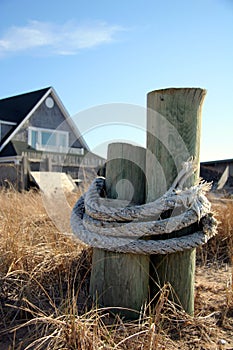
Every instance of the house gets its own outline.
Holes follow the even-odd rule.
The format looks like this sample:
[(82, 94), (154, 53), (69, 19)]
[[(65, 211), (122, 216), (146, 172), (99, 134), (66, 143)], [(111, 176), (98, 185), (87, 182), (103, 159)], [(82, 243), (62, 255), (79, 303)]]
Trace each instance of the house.
[(213, 183), (212, 188), (212, 190), (217, 191), (224, 191), (229, 193), (233, 193), (233, 159), (225, 159), (223, 160), (217, 160), (213, 161), (203, 162), (200, 165), (200, 176), (205, 180)]
[(0, 184), (12, 183), (21, 188), (27, 187), (30, 182), (30, 176), (31, 172), (39, 171), (62, 172), (69, 174), (75, 179), (79, 177), (80, 167), (96, 168), (104, 163), (104, 159), (90, 152), (89, 148), (81, 134), (69, 115), (58, 95), (53, 87), (48, 87), (39, 90), (21, 94), (16, 96), (5, 98), (0, 100)]

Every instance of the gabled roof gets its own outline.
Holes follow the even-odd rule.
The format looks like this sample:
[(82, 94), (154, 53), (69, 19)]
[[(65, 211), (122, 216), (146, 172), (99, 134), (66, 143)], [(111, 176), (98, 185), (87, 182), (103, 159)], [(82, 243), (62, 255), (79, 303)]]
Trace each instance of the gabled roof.
[(230, 159), (225, 159), (217, 160), (207, 161), (201, 162), (202, 165), (211, 166), (211, 165), (216, 166), (214, 165), (229, 163), (233, 163), (233, 159), (232, 158)]
[(0, 120), (4, 121), (13, 122), (19, 125), (33, 108), (40, 100), (50, 88), (50, 87), (28, 93), (24, 93), (16, 96), (5, 98), (0, 100)]
[(16, 96), (5, 98), (0, 100), (0, 121), (10, 122), (10, 123), (14, 124), (12, 128), (8, 134), (1, 140), (0, 145), (0, 153), (7, 144), (8, 144), (21, 127), (24, 122), (29, 119), (34, 112), (41, 104), (45, 100), (49, 94), (51, 94), (61, 110), (64, 116), (77, 138), (81, 143), (85, 149), (89, 150), (89, 148), (73, 121), (71, 119), (68, 113), (54, 89), (52, 87), (48, 87), (39, 90), (21, 94)]

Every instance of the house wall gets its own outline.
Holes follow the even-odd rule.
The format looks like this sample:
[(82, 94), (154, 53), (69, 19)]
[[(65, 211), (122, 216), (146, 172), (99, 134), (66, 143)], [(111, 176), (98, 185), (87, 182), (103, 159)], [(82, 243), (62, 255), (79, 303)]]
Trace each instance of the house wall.
[(22, 127), (14, 137), (13, 140), (28, 142), (28, 127), (32, 126), (40, 128), (55, 129), (69, 132), (69, 147), (79, 148), (83, 147), (79, 141), (76, 137), (70, 126), (66, 121), (58, 105), (54, 100), (54, 105), (51, 109), (47, 107), (44, 101), (33, 114), (29, 119)]
[(12, 186), (16, 188), (18, 188), (18, 187), (20, 180), (20, 176), (19, 167), (13, 164), (0, 164), (0, 187), (6, 187), (8, 188)]
[(229, 167), (229, 175), (232, 176), (233, 176), (233, 163), (228, 162), (224, 162), (222, 163), (215, 163), (214, 167), (219, 171), (221, 172), (225, 172), (224, 171), (228, 165)]
[(233, 161), (223, 161), (219, 162), (217, 161), (215, 162), (207, 162), (202, 163), (205, 167), (212, 168), (213, 168), (220, 173), (223, 173), (228, 165), (229, 167), (229, 175), (232, 176), (233, 176)]
[(219, 181), (225, 170), (228, 165), (229, 169), (229, 175), (227, 180), (225, 184), (224, 185), (223, 189), (228, 192), (232, 192), (233, 186), (233, 160), (229, 159), (231, 160), (216, 161), (206, 162), (201, 163), (200, 172), (200, 176), (207, 181), (212, 182), (212, 190), (216, 190), (218, 186)]

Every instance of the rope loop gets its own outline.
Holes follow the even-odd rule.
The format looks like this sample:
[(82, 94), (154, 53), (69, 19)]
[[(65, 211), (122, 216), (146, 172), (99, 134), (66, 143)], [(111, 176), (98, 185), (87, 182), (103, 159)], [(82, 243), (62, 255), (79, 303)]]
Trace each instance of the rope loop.
[[(116, 252), (140, 254), (166, 254), (193, 248), (206, 243), (212, 237), (217, 234), (217, 227), (218, 223), (211, 211), (211, 205), (206, 196), (206, 192), (210, 190), (211, 184), (201, 180), (195, 185), (188, 188), (183, 188), (186, 181), (193, 173), (194, 169), (194, 163), (192, 159), (184, 163), (182, 168), (171, 187), (164, 195), (152, 202), (141, 205), (128, 205), (127, 201), (106, 198), (105, 193), (105, 178), (99, 176), (94, 180), (85, 194), (79, 198), (72, 211), (71, 220), (71, 226), (74, 234), (82, 241), (90, 246)], [(173, 212), (169, 218), (164, 218), (166, 211)]]

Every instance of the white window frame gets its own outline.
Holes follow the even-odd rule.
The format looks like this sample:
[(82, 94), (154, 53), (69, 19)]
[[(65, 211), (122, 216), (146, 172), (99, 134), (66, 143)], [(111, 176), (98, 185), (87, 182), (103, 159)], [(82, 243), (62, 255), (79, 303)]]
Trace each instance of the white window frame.
[(0, 142), (2, 138), (1, 137), (1, 126), (2, 124), (7, 125), (14, 126), (18, 124), (14, 122), (12, 122), (0, 120)]
[[(36, 131), (38, 134), (38, 141), (36, 144), (36, 150), (54, 152), (65, 153), (68, 151), (69, 143), (69, 132), (60, 130), (49, 129), (45, 128), (39, 128), (30, 126), (28, 129), (28, 144), (32, 147), (33, 147), (32, 142), (32, 131)], [(48, 132), (56, 136), (56, 144), (55, 146), (51, 145), (42, 145), (42, 133), (44, 132)], [(65, 136), (65, 146), (63, 146), (59, 145), (59, 136), (61, 135)]]

